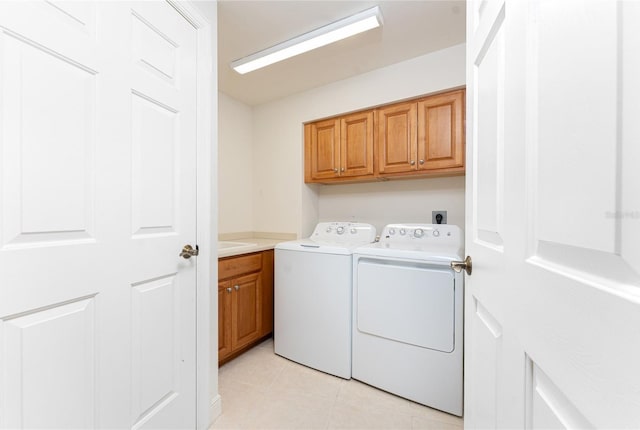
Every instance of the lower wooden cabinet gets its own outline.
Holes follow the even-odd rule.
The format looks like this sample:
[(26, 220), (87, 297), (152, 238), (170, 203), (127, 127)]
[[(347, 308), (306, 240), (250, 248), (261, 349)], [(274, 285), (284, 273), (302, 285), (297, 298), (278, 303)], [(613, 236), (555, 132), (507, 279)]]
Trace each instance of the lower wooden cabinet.
[(218, 306), (218, 362), (223, 363), (243, 352), (270, 334), (273, 329), (273, 250), (219, 259)]

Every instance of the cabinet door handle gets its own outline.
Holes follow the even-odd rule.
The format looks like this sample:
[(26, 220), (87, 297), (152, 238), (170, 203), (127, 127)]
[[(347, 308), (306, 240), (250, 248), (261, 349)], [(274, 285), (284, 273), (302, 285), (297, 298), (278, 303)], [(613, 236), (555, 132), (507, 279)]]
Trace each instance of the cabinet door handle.
[(229, 294), (230, 293), (232, 292), (232, 288), (228, 287), (227, 286), (226, 290)]
[(240, 286), (239, 285), (235, 285), (234, 288), (237, 292), (240, 288)]
[(335, 168), (333, 169), (334, 173), (337, 173), (339, 171), (337, 170), (339, 169)]
[(345, 172), (345, 168), (343, 166), (341, 169), (341, 172)]
[(424, 164), (424, 159), (420, 159), (422, 160), (419, 160), (419, 164), (422, 165)]
[(413, 160), (411, 160), (410, 163), (410, 165), (413, 165), (411, 166), (415, 165), (415, 161)]

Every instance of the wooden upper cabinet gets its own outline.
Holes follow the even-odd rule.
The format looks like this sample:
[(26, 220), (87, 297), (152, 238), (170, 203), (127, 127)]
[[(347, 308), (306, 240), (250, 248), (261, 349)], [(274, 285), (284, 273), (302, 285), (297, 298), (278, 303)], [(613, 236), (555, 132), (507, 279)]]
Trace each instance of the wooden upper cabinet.
[(459, 90), (426, 98), (418, 102), (418, 170), (425, 170), (456, 169), (464, 171), (464, 122), (463, 118), (464, 108), (464, 90)]
[(465, 90), (459, 89), (380, 107), (335, 118), (305, 124), (305, 182), (331, 183), (352, 181), (351, 182), (412, 176), (447, 176), (465, 174), (465, 138), (464, 134)]
[(387, 173), (409, 172), (416, 169), (417, 147), (417, 131), (416, 127), (417, 111), (417, 102), (407, 102), (384, 107), (377, 110), (377, 132), (376, 141), (378, 153), (378, 172), (382, 174)]
[(374, 167), (373, 141), (374, 137), (374, 115), (372, 110), (348, 115), (342, 117), (305, 124), (305, 182), (323, 182), (342, 181), (357, 177), (373, 177)]
[(305, 125), (305, 153), (306, 161), (305, 176), (309, 176), (310, 181), (328, 179), (333, 178), (339, 175), (340, 153), (340, 119), (331, 119)]
[(340, 144), (341, 148), (340, 167), (340, 176), (355, 176), (372, 175), (374, 171), (373, 164), (374, 159), (373, 154), (373, 111), (354, 114), (343, 117), (340, 122), (341, 135)]

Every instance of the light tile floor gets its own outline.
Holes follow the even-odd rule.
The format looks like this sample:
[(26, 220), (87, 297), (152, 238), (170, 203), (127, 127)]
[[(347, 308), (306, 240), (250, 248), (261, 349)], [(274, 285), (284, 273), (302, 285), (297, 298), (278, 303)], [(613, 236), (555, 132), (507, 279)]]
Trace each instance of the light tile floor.
[(418, 404), (374, 388), (355, 380), (345, 380), (303, 366), (273, 354), (273, 340), (269, 339), (219, 369), (219, 391), (222, 397), (222, 414), (214, 423), (210, 429), (400, 429), (455, 430), (464, 428), (462, 419)]

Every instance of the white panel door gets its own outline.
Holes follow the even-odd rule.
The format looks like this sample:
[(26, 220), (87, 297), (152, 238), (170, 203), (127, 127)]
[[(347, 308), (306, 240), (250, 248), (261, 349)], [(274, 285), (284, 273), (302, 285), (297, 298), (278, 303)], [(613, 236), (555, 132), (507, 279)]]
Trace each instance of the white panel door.
[(640, 428), (640, 178), (640, 82), (640, 26), (640, 3), (619, 1), (496, 0), (467, 2), (468, 147), (466, 249), (473, 259), (473, 273), (466, 281), (465, 427), (473, 428)]
[(0, 2), (0, 428), (194, 428), (196, 415), (195, 346), (195, 260), (177, 256), (185, 243), (195, 245), (196, 181), (196, 30), (166, 2)]

